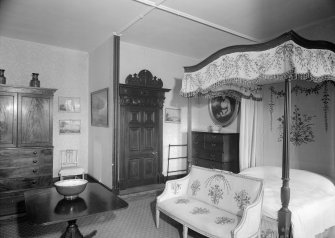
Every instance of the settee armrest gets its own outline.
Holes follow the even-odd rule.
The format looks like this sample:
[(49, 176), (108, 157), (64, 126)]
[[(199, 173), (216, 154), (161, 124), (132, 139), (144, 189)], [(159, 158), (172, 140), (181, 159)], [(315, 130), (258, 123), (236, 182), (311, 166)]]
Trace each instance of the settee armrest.
[(256, 201), (245, 208), (240, 222), (238, 226), (232, 231), (233, 235), (234, 238), (256, 237), (258, 237), (258, 236), (260, 229), (262, 214), (263, 197), (264, 193), (263, 189), (262, 189)]
[(188, 187), (189, 177), (190, 179), (190, 174), (188, 174), (188, 175), (182, 178), (173, 180), (167, 181), (165, 185), (165, 188), (162, 194), (157, 197), (157, 203), (161, 202), (167, 199), (169, 199), (175, 197), (186, 195)]

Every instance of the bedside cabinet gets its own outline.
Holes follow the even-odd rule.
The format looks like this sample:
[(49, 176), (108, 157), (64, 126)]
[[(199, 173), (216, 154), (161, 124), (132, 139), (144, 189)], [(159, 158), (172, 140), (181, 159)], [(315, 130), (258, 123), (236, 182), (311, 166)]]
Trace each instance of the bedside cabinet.
[(216, 133), (204, 132), (192, 131), (192, 152), (193, 164), (199, 166), (208, 168), (212, 168), (229, 171), (236, 173), (240, 172), (239, 171), (239, 133)]

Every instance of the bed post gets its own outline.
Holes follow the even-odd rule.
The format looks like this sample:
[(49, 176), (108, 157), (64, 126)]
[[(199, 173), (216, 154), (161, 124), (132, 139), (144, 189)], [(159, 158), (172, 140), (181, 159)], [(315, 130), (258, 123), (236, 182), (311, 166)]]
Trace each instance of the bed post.
[(189, 172), (190, 166), (193, 164), (192, 159), (192, 112), (191, 107), (192, 105), (191, 98), (188, 98), (187, 111), (187, 156), (188, 154), (187, 163), (187, 172)]
[(290, 238), (291, 218), (291, 212), (288, 207), (290, 198), (289, 177), (289, 168), (290, 170), (289, 162), (290, 158), (289, 154), (290, 144), (290, 131), (291, 109), (291, 81), (288, 77), (285, 81), (285, 90), (284, 113), (283, 138), (283, 144), (282, 167), (282, 181), (283, 181), (281, 189), (281, 198), (282, 208), (278, 212), (278, 228), (279, 238)]

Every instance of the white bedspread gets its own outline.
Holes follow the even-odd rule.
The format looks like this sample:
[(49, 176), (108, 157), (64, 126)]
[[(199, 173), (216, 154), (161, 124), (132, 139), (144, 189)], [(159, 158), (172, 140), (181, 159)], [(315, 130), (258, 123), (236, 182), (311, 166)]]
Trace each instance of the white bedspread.
[[(290, 183), (291, 195), (289, 207), (292, 213), (292, 229), (294, 238), (313, 238), (318, 234), (330, 227), (335, 225), (335, 186), (330, 180), (320, 175), (308, 171), (291, 169), (290, 172)], [(281, 174), (281, 168), (265, 166), (266, 167), (256, 167), (247, 169), (241, 172), (241, 174), (264, 179), (264, 191), (263, 214), (273, 219), (277, 219), (277, 211), (281, 208), (280, 193), (280, 189), (282, 185)]]

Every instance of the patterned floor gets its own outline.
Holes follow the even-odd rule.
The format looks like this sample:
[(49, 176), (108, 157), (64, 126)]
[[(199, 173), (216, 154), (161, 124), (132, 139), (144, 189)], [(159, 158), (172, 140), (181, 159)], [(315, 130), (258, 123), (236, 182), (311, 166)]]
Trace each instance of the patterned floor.
[[(126, 209), (113, 212), (108, 212), (101, 215), (92, 216), (78, 220), (77, 223), (81, 232), (84, 236), (87, 235), (92, 234), (94, 238), (182, 238), (182, 226), (163, 214), (161, 215), (160, 226), (159, 230), (155, 228), (154, 214), (155, 210), (155, 196), (152, 195), (139, 198), (131, 197), (126, 199), (130, 206)], [(32, 237), (47, 238), (59, 238), (65, 230), (67, 224), (63, 223), (45, 226), (32, 226), (24, 217), (17, 220), (11, 220), (0, 221), (0, 238)], [(203, 238), (203, 236), (191, 231), (189, 233), (189, 238)]]

